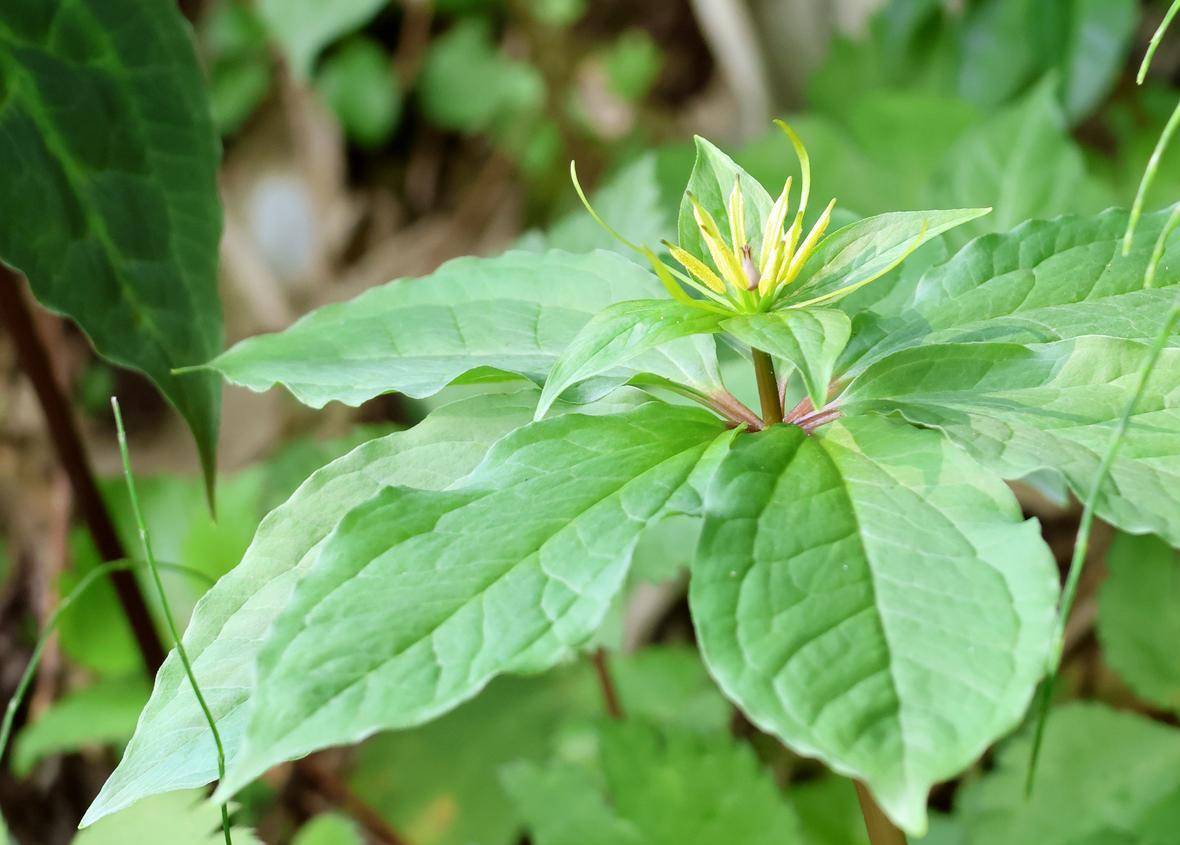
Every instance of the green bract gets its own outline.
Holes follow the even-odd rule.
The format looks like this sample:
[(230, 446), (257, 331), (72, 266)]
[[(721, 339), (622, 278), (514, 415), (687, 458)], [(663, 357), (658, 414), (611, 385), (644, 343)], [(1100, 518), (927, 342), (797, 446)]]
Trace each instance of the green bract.
[[(789, 181), (776, 199), (715, 146), (703, 140), (680, 210), (678, 244), (625, 243), (650, 270), (615, 253), (523, 252), (450, 262), (426, 279), (395, 282), (310, 315), (284, 332), (249, 339), (209, 362), (231, 380), (261, 390), (281, 382), (307, 404), (356, 403), (389, 391), (424, 397), (453, 386), (495, 380), (516, 388), (448, 403), (412, 430), (372, 441), (318, 471), (262, 524), (244, 560), (198, 604), (184, 641), (225, 741), (228, 774), (216, 797), (226, 799), (274, 764), (383, 730), (419, 725), (456, 707), (501, 674), (543, 671), (588, 646), (628, 575), (633, 549), (648, 528), (671, 514), (703, 525), (691, 572), (690, 605), (705, 662), (723, 692), (765, 732), (867, 785), (887, 813), (912, 835), (925, 831), (928, 787), (963, 770), (1020, 720), (1049, 661), (1058, 589), (1052, 556), (1003, 480), (1053, 474), (1078, 491), (1090, 483), (1176, 288), (1175, 250), (1167, 252), (1151, 291), (1141, 281), (1166, 212), (1144, 218), (1129, 256), (1118, 254), (1126, 214), (1038, 221), (974, 241), (940, 265), (938, 246), (904, 273), (892, 272), (921, 244), (984, 213), (978, 209), (888, 213), (827, 233), (832, 207), (809, 219), (809, 162), (801, 140), (784, 126), (802, 166), (798, 198)], [(774, 841), (790, 841), (794, 816), (765, 795), (747, 760), (726, 746), (629, 729), (601, 733), (597, 762), (585, 772), (528, 765), (508, 772), (505, 783), (545, 843), (589, 836), (551, 829), (544, 794), (575, 804), (625, 841), (642, 841), (655, 823), (635, 801), (694, 809), (685, 765), (719, 766), (751, 787), (734, 813), (784, 828)], [(1126, 531), (1180, 538), (1180, 363), (1174, 341), (1147, 387), (1098, 506), (1103, 517)], [(124, 758), (86, 817), (90, 823), (147, 795), (208, 783), (216, 773), (211, 739), (175, 656), (165, 665)], [(723, 385), (716, 357), (717, 337), (752, 355), (758, 372), (762, 415), (744, 405)], [(629, 753), (651, 745), (639, 763), (664, 780), (636, 785)], [(849, 295), (873, 283), (893, 286), (886, 295)]]

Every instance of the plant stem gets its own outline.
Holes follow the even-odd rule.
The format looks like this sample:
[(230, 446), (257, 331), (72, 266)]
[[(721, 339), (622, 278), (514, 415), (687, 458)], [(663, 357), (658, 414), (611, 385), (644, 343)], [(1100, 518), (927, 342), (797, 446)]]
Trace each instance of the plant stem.
[[(206, 719), (215, 744), (219, 780), (225, 780), (225, 761), (224, 750), (216, 723), (199, 685), (176, 625), (153, 552), (149, 534), (141, 511), (133, 476), (124, 426), (117, 399), (112, 396), (111, 403), (115, 419), (120, 453), (122, 461), (125, 480), (132, 511), (138, 531), (143, 552), (153, 580), (174, 647), (186, 673), (195, 697)], [(223, 833), (226, 845), (233, 845), (226, 803), (220, 805)]]
[[(21, 367), (32, 383), (45, 417), (48, 430), (60, 463), (68, 477), (76, 506), (92, 537), (102, 560), (109, 562), (128, 558), (96, 483), (88, 456), (70, 407), (56, 379), (46, 346), (36, 327), (21, 277), (0, 264), (0, 316), (13, 340)], [(165, 658), (165, 651), (137, 581), (127, 569), (113, 569), (110, 575), (116, 594), (132, 632), (149, 678), (153, 678)]]
[(384, 818), (361, 800), (344, 782), (310, 758), (306, 758), (295, 763), (296, 771), (321, 795), (351, 816), (376, 840), (387, 845), (407, 845), (406, 841), (386, 822)]
[(763, 421), (766, 426), (777, 424), (783, 422), (783, 413), (779, 395), (777, 380), (772, 360), (769, 354), (755, 348), (752, 353), (761, 406)]
[(592, 661), (608, 715), (614, 720), (622, 720), (624, 716), (619, 697), (610, 672), (605, 649), (600, 647), (592, 654)]
[(907, 841), (903, 832), (894, 825), (877, 804), (868, 790), (860, 781), (854, 781), (858, 799), (871, 845), (907, 845)]

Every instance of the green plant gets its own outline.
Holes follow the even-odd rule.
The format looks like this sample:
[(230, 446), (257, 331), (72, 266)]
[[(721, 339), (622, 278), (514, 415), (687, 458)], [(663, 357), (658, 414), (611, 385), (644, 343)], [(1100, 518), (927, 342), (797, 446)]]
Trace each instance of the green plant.
[[(474, 696), (495, 675), (545, 670), (588, 642), (623, 582), (634, 544), (647, 524), (685, 513), (704, 523), (691, 574), (690, 602), (704, 659), (726, 695), (754, 722), (792, 747), (864, 782), (895, 822), (916, 836), (926, 829), (926, 790), (960, 771), (1020, 720), (1049, 657), (1058, 589), (1048, 548), (1000, 479), (1039, 475), (1086, 493), (1100, 461), (1103, 437), (1121, 415), (1173, 294), (1167, 259), (1153, 289), (1141, 282), (1167, 212), (1145, 216), (1130, 255), (1121, 255), (1122, 212), (1025, 224), (1008, 234), (983, 237), (914, 282), (905, 306), (852, 308), (854, 290), (889, 275), (921, 243), (984, 212), (972, 210), (887, 213), (826, 233), (831, 208), (807, 223), (808, 162), (800, 141), (788, 130), (803, 162), (798, 208), (791, 214), (789, 183), (777, 201), (715, 146), (702, 140), (679, 215), (680, 241), (665, 247), (682, 269), (638, 244), (653, 273), (610, 253), (522, 253), (452, 262), (427, 279), (397, 282), (312, 314), (285, 332), (247, 340), (210, 362), (225, 377), (258, 390), (281, 382), (306, 403), (357, 402), (390, 389), (421, 397), (457, 381), (505, 385), (442, 408), (415, 429), (370, 442), (317, 472), (265, 522), (242, 563), (210, 592), (195, 613), (186, 638), (197, 680), (219, 694), (209, 705), (226, 738), (227, 773), (216, 794), (223, 801), (274, 763), (386, 729), (423, 723)], [(183, 673), (173, 660), (165, 668), (123, 761), (87, 816), (89, 822), (163, 788), (201, 785), (216, 774)], [(1107, 522), (1180, 541), (1180, 510), (1153, 432), (1175, 418), (1176, 366), (1158, 367), (1095, 506)], [(749, 353), (757, 374), (762, 414), (751, 412), (722, 385), (713, 344), (716, 334)], [(504, 390), (522, 376), (545, 388)]]
[[(37, 13), (0, 9), (0, 160), (51, 201), (48, 223), (0, 225), (0, 255), (25, 271), (44, 304), (70, 314), (113, 362), (145, 370), (196, 433), (210, 496), (217, 375), (259, 391), (281, 384), (313, 408), (391, 393), (440, 398), (420, 425), (221, 479), (222, 524), (206, 520), (196, 481), (164, 478), (123, 501), (96, 485), (16, 287), (1, 300), (95, 541), (77, 541), (66, 594), (33, 649), (0, 729), (26, 774), (42, 757), (131, 736), (121, 762), (85, 818), (77, 843), (188, 838), (252, 842), (251, 807), (273, 799), (246, 790), (265, 770), (330, 746), (363, 742), (347, 777), (397, 832), (351, 796), (291, 835), (297, 842), (509, 843), (526, 827), (537, 845), (927, 841), (1167, 844), (1180, 808), (1180, 734), (1166, 723), (1072, 702), (1052, 710), (1067, 626), (1096, 519), (1116, 527), (1108, 580), (1094, 601), (1108, 665), (1143, 703), (1172, 714), (1180, 708), (1180, 670), (1170, 649), (1180, 600), (1180, 206), (1148, 214), (1149, 192), (1179, 115), (1165, 126), (1132, 211), (1094, 213), (1115, 190), (1068, 128), (1093, 111), (1112, 86), (1134, 21), (1130, 3), (979, 1), (890, 5), (863, 45), (840, 44), (812, 86), (814, 111), (793, 122), (820, 152), (814, 181), (800, 135), (783, 123), (797, 163), (785, 166), (780, 132), (740, 150), (736, 160), (698, 138), (687, 186), (666, 201), (679, 150), (661, 150), (626, 164), (591, 206), (493, 258), (457, 258), (426, 277), (390, 283), (221, 353), (215, 292), (217, 160), (205, 92), (178, 16), (156, 6), (76, 0)], [(221, 4), (211, 64), (214, 113), (224, 130), (255, 107), (271, 80), (266, 38), (275, 38), (299, 80), (312, 80), (353, 138), (380, 145), (395, 130), (401, 105), (390, 56), (370, 32), (378, 2)], [(414, 106), (459, 132), (483, 132), (515, 155), (561, 121), (534, 65), (498, 51), (491, 8), (470, 2), (439, 4), (441, 14), (471, 14), (435, 38), (415, 82)], [(690, 558), (687, 607), (697, 647), (665, 644), (617, 655), (622, 606), (639, 584), (672, 578)], [(1005, 481), (1085, 503), (1067, 581), (1061, 591), (1049, 546)], [(64, 652), (93, 675), (18, 731), (19, 712), (47, 638), (62, 621)], [(668, 54), (633, 31), (599, 53), (616, 95), (641, 100)], [(147, 571), (156, 601), (120, 594), (145, 663), (174, 643), (148, 698), (109, 596), (94, 588), (105, 575)], [(221, 578), (195, 606), (182, 643), (145, 525), (162, 555)], [(541, 33), (569, 24), (587, 7), (567, 0), (526, 9)], [(964, 774), (950, 814), (927, 811), (930, 785)], [(1041, 705), (985, 772), (974, 763), (1025, 718), (1040, 683)], [(839, 189), (854, 207), (816, 209), (810, 194)], [(1035, 34), (1009, 53), (996, 38), (1021, 26)], [(90, 131), (88, 107), (111, 126), (117, 144)], [(143, 537), (148, 568), (127, 559), (128, 539)], [(196, 790), (218, 779), (214, 808)]]

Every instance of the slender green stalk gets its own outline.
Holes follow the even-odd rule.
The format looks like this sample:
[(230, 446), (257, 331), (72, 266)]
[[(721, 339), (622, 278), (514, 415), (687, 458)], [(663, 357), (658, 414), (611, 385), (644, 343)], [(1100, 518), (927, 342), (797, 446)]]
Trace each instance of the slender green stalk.
[[(17, 713), (37, 670), (43, 650), (56, 629), (58, 622), (74, 603), (97, 581), (113, 572), (130, 570), (143, 565), (137, 562), (122, 560), (102, 563), (86, 573), (68, 594), (58, 604), (49, 618), (35, 645), (29, 662), (20, 679), (12, 697), (7, 704), (0, 728), (0, 758), (2, 758), (9, 742)], [(206, 574), (195, 569), (175, 564), (159, 563), (159, 567), (178, 571), (213, 583)]]
[(1174, 0), (1151, 39), (1137, 75), (1137, 84), (1143, 84), (1150, 65), (1167, 29), (1180, 8), (1180, 0)]
[[(149, 535), (140, 507), (132, 472), (125, 430), (117, 398), (112, 397), (111, 403), (116, 423), (117, 432), (125, 479), (133, 514), (137, 527), (144, 555), (156, 588), (166, 622), (177, 652), (199, 705), (208, 723), (216, 748), (219, 780), (223, 780), (225, 775), (224, 750), (216, 724), (199, 685), (175, 623), (154, 556)], [(226, 845), (233, 845), (226, 803), (220, 805), (223, 832)]]
[(764, 424), (768, 426), (783, 422), (783, 414), (773, 362), (769, 354), (754, 348), (752, 355), (758, 388), (763, 420)]
[[(1046, 723), (1062, 655), (1065, 626), (1076, 595), (1086, 556), (1098, 498), (1120, 449), (1131, 419), (1145, 392), (1151, 376), (1180, 319), (1180, 292), (1179, 292), (1150, 348), (1139, 375), (1135, 391), (1123, 411), (1086, 497), (1052, 638), (1049, 668), (1040, 692), (1038, 717), (1026, 780), (1026, 795), (1031, 795)], [(1162, 257), (1168, 238), (1180, 222), (1180, 205), (1172, 212), (1157, 241), (1145, 277), (1145, 287), (1153, 287), (1157, 265)]]

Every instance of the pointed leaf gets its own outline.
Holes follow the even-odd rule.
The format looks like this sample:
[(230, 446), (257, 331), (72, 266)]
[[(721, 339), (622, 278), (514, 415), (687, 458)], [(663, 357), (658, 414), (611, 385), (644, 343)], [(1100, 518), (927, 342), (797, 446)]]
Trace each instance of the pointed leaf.
[[(1082, 336), (1075, 339), (1026, 347), (1007, 343), (938, 344), (907, 349), (884, 358), (855, 379), (838, 402), (852, 413), (867, 409), (883, 412), (899, 411), (913, 423), (938, 428), (1004, 478), (1016, 479), (1044, 471), (1062, 476), (1077, 495), (1087, 496), (1115, 427), (1137, 387), (1148, 348), (1145, 344), (1099, 336)], [(1097, 503), (1098, 516), (1132, 533), (1152, 532), (1180, 545), (1180, 348), (1165, 349), (1139, 404)]]
[(738, 165), (727, 155), (706, 139), (696, 136), (696, 160), (680, 208), (678, 225), (679, 245), (693, 255), (708, 258), (709, 252), (701, 236), (688, 195), (692, 194), (716, 222), (722, 233), (728, 233), (730, 221), (728, 202), (735, 183), (740, 183), (745, 209), (745, 232), (756, 256), (760, 250), (764, 225), (774, 201), (763, 186)]
[(175, 4), (109, 0), (48, 1), (5, 5), (0, 12), (0, 157), (0, 203), (7, 212), (0, 233), (0, 259), (25, 273), (39, 302), (77, 322), (103, 358), (144, 373), (184, 417), (194, 435), (208, 483), (213, 477), (221, 390), (212, 373), (174, 377), (172, 368), (201, 363), (220, 350), (223, 327), (217, 291), (217, 268), (221, 218), (216, 177), (220, 150), (191, 36)]
[(724, 321), (722, 328), (742, 342), (782, 359), (798, 370), (814, 406), (821, 409), (827, 402), (828, 388), (836, 361), (848, 342), (851, 330), (851, 320), (843, 312), (832, 309), (791, 310), (740, 316)]
[(816, 300), (827, 301), (843, 298), (886, 272), (924, 243), (949, 230), (982, 216), (991, 210), (986, 208), (967, 208), (961, 209), (886, 213), (856, 221), (825, 237), (803, 269), (799, 278), (789, 287), (779, 307), (791, 307)]
[[(606, 308), (590, 319), (558, 359), (545, 383), (536, 414), (537, 419), (542, 418), (556, 399), (570, 386), (631, 362), (642, 354), (659, 349), (670, 342), (717, 331), (723, 316), (667, 298), (620, 302)], [(715, 366), (715, 344), (711, 338), (690, 340), (693, 348), (700, 349), (699, 363), (683, 371), (674, 381), (705, 389), (720, 386), (720, 376)], [(669, 365), (675, 365), (680, 356), (666, 356)], [(659, 367), (666, 374), (675, 372), (670, 366)]]
[(436, 717), (476, 694), (497, 674), (545, 670), (583, 645), (601, 622), (625, 576), (635, 542), (646, 524), (669, 511), (697, 507), (694, 485), (711, 441), (726, 442), (722, 423), (699, 409), (651, 403), (629, 412), (600, 417), (572, 414), (528, 425), (500, 441), (476, 472), (443, 492), (389, 485), (342, 520), (272, 626), (261, 654), (244, 747), (230, 765), (217, 794), (228, 797), (273, 765), (331, 745), (356, 741), (384, 729), (412, 726)]
[[(240, 564), (221, 579), (197, 604), (183, 640), (220, 732), (229, 762), (239, 753), (254, 682), (254, 663), (268, 628), (290, 599), (295, 585), (316, 559), (324, 540), (351, 509), (372, 497), (387, 484), (405, 484), (427, 489), (443, 489), (476, 467), (494, 441), (531, 418), (538, 393), (527, 391), (516, 394), (480, 396), (443, 406), (415, 428), (370, 441), (312, 474), (284, 504), (264, 519)], [(152, 694), (121, 762), (85, 816), (83, 825), (128, 806), (145, 796), (208, 783), (217, 777), (215, 748), (180, 661), (173, 650), (158, 674)]]
[(912, 297), (911, 312), (858, 333), (854, 345), (866, 350), (851, 372), (859, 371), (885, 355), (921, 343), (1008, 341), (1025, 344), (1048, 343), (1090, 334), (1148, 342), (1157, 335), (1175, 293), (1170, 289), (1180, 278), (1180, 239), (1173, 238), (1159, 266), (1154, 289), (1144, 290), (1144, 277), (1155, 242), (1170, 212), (1166, 210), (1143, 216), (1130, 255), (1123, 257), (1121, 249), (1128, 213), (1112, 210), (1093, 217), (1068, 216), (1049, 221), (1030, 221), (1005, 234), (985, 236), (968, 245), (947, 262), (929, 270), (919, 282)]
[[(614, 302), (663, 294), (661, 285), (651, 273), (616, 254), (600, 251), (579, 256), (554, 250), (540, 255), (519, 251), (492, 258), (460, 258), (447, 263), (428, 277), (393, 282), (371, 290), (346, 303), (326, 306), (308, 315), (283, 332), (245, 339), (210, 363), (231, 381), (261, 392), (281, 382), (303, 403), (319, 408), (333, 399), (354, 406), (383, 393), (398, 391), (414, 397), (432, 395), (464, 374), (489, 369), (525, 376), (540, 384), (559, 355), (593, 315)], [(714, 362), (689, 341), (642, 365), (675, 380), (684, 380), (687, 373), (709, 380)]]
[(757, 724), (803, 754), (818, 757), (837, 772), (864, 780), (892, 819), (915, 836), (926, 829), (926, 796), (931, 784), (956, 775), (1021, 718), (1044, 667), (1057, 592), (1056, 567), (1034, 521), (1025, 522), (1009, 489), (937, 434), (868, 415), (823, 427), (812, 437), (793, 426), (775, 426), (760, 434), (740, 436), (717, 472), (706, 501), (705, 525), (692, 574), (690, 603), (704, 657), (724, 691)]
[(1111, 545), (1107, 559), (1109, 573), (1099, 595), (1098, 633), (1106, 661), (1142, 699), (1180, 714), (1180, 657), (1175, 649), (1180, 637), (1180, 553), (1156, 537), (1119, 534)]

